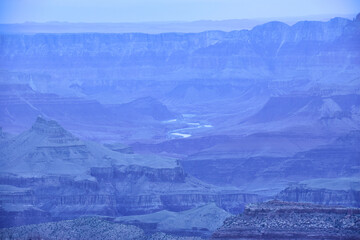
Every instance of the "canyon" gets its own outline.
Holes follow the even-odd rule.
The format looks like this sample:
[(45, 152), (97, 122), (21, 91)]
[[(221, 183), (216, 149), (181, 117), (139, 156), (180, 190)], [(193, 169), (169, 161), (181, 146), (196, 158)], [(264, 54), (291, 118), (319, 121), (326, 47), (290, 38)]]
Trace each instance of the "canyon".
[(99, 238), (140, 239), (279, 239), (358, 239), (360, 197), (360, 13), (352, 19), (334, 18), (326, 22), (303, 21), (290, 25), (276, 21), (255, 26), (251, 29), (224, 31), (146, 33), (60, 32), (28, 33), (5, 31), (0, 36), (0, 238), (90, 239), (89, 233)]
[(1, 227), (54, 220), (70, 219), (84, 215), (93, 215), (118, 216), (150, 213), (162, 210), (179, 211), (187, 210), (210, 203), (214, 203), (219, 207), (231, 212), (240, 212), (244, 207), (246, 203), (257, 202), (262, 197), (255, 194), (242, 193), (235, 188), (221, 188), (200, 181), (186, 174), (177, 160), (172, 158), (153, 155), (146, 155), (119, 153), (106, 148), (93, 142), (84, 142), (62, 128), (57, 122), (38, 117), (31, 129), (1, 144), (2, 166), (0, 178), (1, 190)]

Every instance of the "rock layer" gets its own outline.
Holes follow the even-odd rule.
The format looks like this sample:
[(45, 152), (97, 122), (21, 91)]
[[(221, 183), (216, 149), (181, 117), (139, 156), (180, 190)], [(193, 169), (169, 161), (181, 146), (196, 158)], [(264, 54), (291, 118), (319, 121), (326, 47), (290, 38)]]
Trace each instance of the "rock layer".
[(0, 146), (2, 168), (0, 174), (1, 227), (54, 220), (70, 219), (84, 215), (96, 215), (115, 216), (150, 213), (162, 210), (180, 211), (189, 209), (214, 202), (217, 206), (232, 212), (240, 212), (246, 203), (259, 201), (259, 196), (252, 194), (244, 194), (236, 190), (216, 187), (202, 182), (186, 174), (176, 159), (151, 155), (125, 154), (113, 151), (95, 143), (82, 141), (61, 127), (57, 122), (39, 117), (31, 129), (11, 139)]
[(336, 190), (332, 189), (320, 188), (312, 188), (305, 185), (300, 184), (298, 185), (290, 186), (279, 193), (276, 197), (281, 200), (285, 201), (298, 202), (305, 202), (326, 205), (336, 205), (345, 206), (360, 207), (360, 193), (359, 189)]
[(356, 208), (333, 207), (301, 203), (296, 203), (276, 201), (272, 201), (264, 203), (246, 206), (244, 213), (235, 217), (231, 217), (224, 221), (224, 225), (213, 234), (212, 239), (277, 239), (297, 239), (301, 240), (316, 239), (359, 239), (360, 235), (359, 231), (360, 227), (360, 209)]

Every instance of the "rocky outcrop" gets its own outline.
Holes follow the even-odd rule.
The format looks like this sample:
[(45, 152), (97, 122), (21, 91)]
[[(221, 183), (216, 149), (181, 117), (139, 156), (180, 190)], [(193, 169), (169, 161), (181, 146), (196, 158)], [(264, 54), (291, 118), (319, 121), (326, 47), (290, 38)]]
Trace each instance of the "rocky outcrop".
[[(251, 194), (244, 194), (234, 191), (224, 193), (208, 186), (203, 187), (187, 177), (180, 181), (174, 177), (171, 170), (169, 175), (162, 173), (157, 176), (152, 168), (148, 173), (145, 169), (135, 168), (126, 174), (122, 172), (121, 176), (105, 174), (101, 175), (94, 174), (97, 180), (77, 180), (71, 177), (65, 177), (19, 178), (15, 176), (3, 176), (0, 181), (5, 191), (0, 191), (0, 197), (2, 216), (1, 226), (5, 227), (21, 225), (28, 223), (34, 223), (52, 220), (72, 218), (79, 216), (91, 214), (113, 216), (143, 214), (164, 210), (180, 211), (194, 208), (209, 203), (214, 203), (219, 207), (235, 213), (241, 212), (245, 204), (260, 201), (261, 197)], [(138, 169), (138, 173), (133, 170)]]
[(204, 193), (182, 194), (176, 194), (171, 195), (167, 194), (161, 196), (161, 199), (166, 208), (167, 209), (175, 211), (184, 210), (203, 205), (203, 203), (214, 203), (218, 206), (228, 211), (233, 213), (240, 212), (244, 209), (245, 204), (249, 202), (257, 202), (262, 200), (262, 198), (255, 194), (251, 194), (233, 193), (222, 193), (212, 194)]
[(83, 141), (66, 130), (56, 122), (52, 120), (47, 120), (39, 116), (30, 129), (0, 145), (0, 152), (3, 156), (0, 160), (3, 166), (0, 172), (31, 176), (47, 176), (55, 174), (64, 175), (75, 175), (79, 178), (88, 179), (90, 176), (89, 172), (90, 168), (117, 166), (127, 166), (134, 165), (158, 169), (173, 169), (179, 166), (176, 159), (157, 156), (146, 156), (135, 154), (125, 154), (113, 151), (96, 143), (92, 142)]
[[(180, 211), (187, 210), (211, 203), (232, 213), (240, 213), (246, 204), (261, 201), (262, 198), (254, 194), (246, 194), (235, 191), (222, 192), (208, 185), (204, 187), (186, 177), (183, 182), (179, 182), (171, 176), (161, 179), (147, 178), (142, 171), (129, 173), (123, 179), (109, 177), (91, 181), (77, 181), (72, 178), (29, 178), (19, 179), (15, 176), (2, 178), (0, 182), (5, 190), (0, 192), (0, 197), (2, 216), (5, 220), (1, 222), (2, 228), (31, 222), (35, 223), (51, 219), (65, 219), (90, 214), (114, 216), (154, 213), (161, 210)], [(46, 217), (41, 220), (41, 216), (37, 219), (35, 214), (25, 214), (25, 211), (37, 211)], [(24, 206), (29, 207), (24, 210)]]
[(123, 239), (130, 239), (137, 240), (146, 239), (144, 232), (140, 229), (134, 226), (128, 225), (123, 225), (109, 222), (103, 219), (94, 217), (92, 218), (80, 218), (75, 220), (45, 223), (36, 225), (29, 225), (20, 227), (4, 229), (0, 229), (0, 238), (3, 239), (54, 239)]
[(297, 184), (299, 185), (294, 185), (287, 188), (280, 192), (275, 198), (285, 201), (296, 202), (303, 202), (319, 204), (326, 205), (335, 205), (356, 207), (360, 207), (360, 192), (358, 189), (336, 190), (332, 189), (320, 188), (311, 188), (304, 184)]
[(244, 194), (236, 190), (216, 187), (202, 182), (186, 174), (176, 159), (151, 155), (125, 154), (114, 151), (92, 142), (84, 142), (67, 131), (56, 122), (39, 117), (31, 129), (1, 145), (0, 152), (5, 157), (0, 159), (3, 166), (0, 173), (0, 196), (2, 216), (1, 226), (6, 227), (50, 220), (70, 219), (85, 215), (97, 215), (114, 216), (151, 213), (162, 210), (182, 211), (212, 203), (231, 212), (240, 212), (245, 204), (260, 201), (260, 197), (253, 194)]
[[(107, 176), (99, 177), (95, 180), (77, 180), (69, 177), (65, 178), (31, 178), (3, 177), (0, 182), (8, 190), (0, 192), (0, 197), (2, 216), (1, 227), (7, 227), (21, 225), (31, 222), (33, 223), (51, 220), (67, 219), (90, 214), (112, 216), (154, 213), (161, 210), (180, 211), (187, 210), (207, 204), (212, 203), (225, 210), (235, 213), (241, 212), (246, 204), (261, 201), (262, 198), (254, 194), (244, 194), (237, 191), (224, 192), (209, 185), (202, 186), (197, 182), (187, 178), (179, 182), (172, 174), (159, 177), (152, 176), (153, 172), (146, 173), (142, 168), (139, 172), (131, 172), (121, 178)], [(149, 179), (146, 174), (151, 175)]]
[(360, 209), (356, 208), (333, 207), (327, 206), (299, 203), (275, 201), (271, 201), (266, 203), (251, 205), (247, 206), (244, 213), (235, 217), (231, 217), (224, 221), (224, 225), (220, 228), (212, 235), (212, 239), (277, 239), (297, 239), (301, 240), (316, 239), (358, 239), (360, 235), (358, 231), (360, 227)]
[(0, 229), (0, 240), (27, 240), (31, 239), (36, 240), (44, 239), (51, 240), (60, 240), (64, 239), (73, 240), (95, 240), (99, 239), (110, 240), (116, 239), (123, 240), (161, 240), (165, 239), (170, 240), (201, 240), (202, 238), (194, 236), (183, 237), (174, 235), (169, 235), (161, 232), (151, 233), (146, 233), (138, 227), (127, 224), (121, 224), (114, 222), (109, 218), (93, 217), (84, 217), (73, 220), (70, 220), (27, 225), (19, 227), (9, 228), (4, 228)]

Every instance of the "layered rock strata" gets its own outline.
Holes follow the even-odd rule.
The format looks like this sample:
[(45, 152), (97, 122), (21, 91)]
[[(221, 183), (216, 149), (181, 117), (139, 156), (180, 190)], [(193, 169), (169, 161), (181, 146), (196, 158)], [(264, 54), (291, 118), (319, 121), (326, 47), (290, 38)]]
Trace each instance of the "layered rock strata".
[(296, 203), (276, 201), (269, 202), (247, 206), (243, 214), (225, 220), (224, 225), (213, 234), (212, 239), (277, 239), (297, 239), (301, 240), (316, 239), (359, 239), (360, 235), (359, 231), (360, 227), (360, 209), (354, 208), (334, 207), (301, 203)]

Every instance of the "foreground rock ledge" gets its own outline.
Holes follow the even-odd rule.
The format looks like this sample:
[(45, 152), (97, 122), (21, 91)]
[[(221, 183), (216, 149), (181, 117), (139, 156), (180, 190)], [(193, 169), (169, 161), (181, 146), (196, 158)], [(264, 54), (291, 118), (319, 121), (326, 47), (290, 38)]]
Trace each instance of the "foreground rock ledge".
[(324, 206), (302, 203), (283, 202), (275, 200), (264, 203), (256, 204), (252, 204), (246, 207), (244, 213), (237, 216), (226, 219), (222, 227), (217, 230), (212, 236), (212, 239), (295, 239), (299, 240), (316, 239), (340, 239), (345, 240), (360, 239), (360, 208), (351, 208)]

